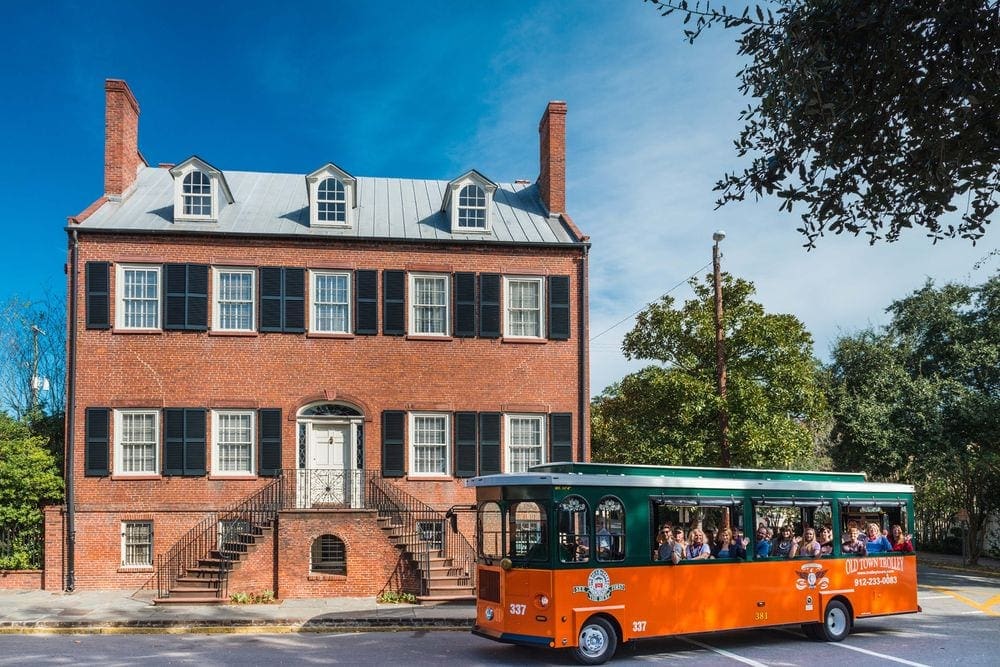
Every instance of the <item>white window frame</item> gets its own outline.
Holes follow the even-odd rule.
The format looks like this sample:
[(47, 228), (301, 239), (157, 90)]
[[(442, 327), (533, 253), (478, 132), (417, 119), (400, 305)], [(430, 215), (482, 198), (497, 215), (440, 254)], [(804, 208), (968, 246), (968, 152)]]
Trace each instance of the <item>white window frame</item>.
[[(526, 472), (526, 470), (515, 470), (512, 464), (514, 459), (513, 453), (515, 445), (512, 441), (513, 431), (512, 420), (528, 420), (537, 421), (539, 425), (539, 446), (541, 450), (538, 464), (543, 464), (547, 462), (548, 439), (546, 417), (542, 414), (530, 414), (514, 413), (504, 415), (504, 439), (505, 445), (504, 450), (504, 472)], [(522, 448), (526, 446), (518, 445)]]
[[(119, 477), (160, 475), (161, 438), (160, 425), (160, 411), (155, 409), (115, 409), (114, 414), (114, 476)], [(153, 453), (154, 451), (152, 470), (131, 471), (125, 470), (123, 442), (124, 420), (125, 415), (153, 415)]]
[[(350, 334), (353, 330), (353, 295), (352, 272), (348, 271), (326, 270), (310, 270), (309, 291), (310, 296), (309, 307), (309, 333), (334, 334)], [(346, 303), (347, 311), (345, 330), (327, 330), (319, 328), (317, 309), (319, 305), (317, 283), (321, 276), (342, 276), (346, 278), (346, 284), (347, 298)]]
[[(442, 208), (447, 209), (450, 220), (451, 232), (456, 233), (476, 235), (481, 234), (490, 234), (492, 227), (492, 213), (494, 197), (497, 186), (477, 172), (471, 171), (449, 183)], [(472, 208), (484, 211), (484, 225), (480, 227), (463, 226), (459, 224), (461, 208)], [(485, 198), (485, 206), (460, 206), (462, 192), (469, 184), (478, 187)]]
[[(545, 311), (546, 307), (545, 278), (540, 276), (525, 276), (513, 275), (503, 277), (503, 302), (504, 336), (512, 338), (545, 339), (546, 330)], [(539, 296), (538, 314), (539, 330), (538, 335), (528, 335), (520, 333), (513, 333), (511, 329), (512, 322), (511, 311), (513, 300), (510, 293), (512, 283), (533, 282), (538, 284), (539, 288), (538, 292)]]
[[(488, 223), (490, 198), (485, 189), (480, 184), (472, 182), (467, 182), (457, 189), (455, 203), (456, 207), (455, 224), (458, 229), (464, 231), (486, 231), (489, 227)], [(463, 211), (477, 211), (482, 213), (482, 225), (473, 226), (466, 224), (462, 225), (462, 217)], [(467, 188), (475, 188), (482, 199), (482, 205), (463, 204), (462, 201), (463, 194)]]
[[(309, 218), (311, 227), (322, 227), (348, 229), (353, 226), (355, 213), (357, 180), (351, 175), (332, 164), (328, 164), (306, 176), (307, 185), (309, 192)], [(345, 217), (343, 221), (319, 220), (319, 185), (328, 178), (333, 178), (340, 182), (344, 190)]]
[[(409, 467), (409, 477), (439, 477), (452, 475), (452, 457), (453, 453), (451, 431), (451, 418), (450, 413), (429, 412), (410, 412), (409, 417), (408, 440)], [(418, 418), (439, 418), (443, 420), (444, 471), (417, 471), (417, 447), (416, 436), (417, 432), (416, 423)], [(429, 445), (441, 447), (440, 445)]]
[[(153, 567), (154, 541), (153, 522), (148, 520), (143, 521), (121, 521), (121, 568), (126, 569), (148, 569)], [(130, 543), (128, 526), (147, 525), (149, 530), (148, 553), (149, 558), (147, 563), (143, 563), (129, 562), (128, 553), (129, 546), (142, 546), (147, 543)]]
[[(321, 226), (347, 226), (348, 214), (349, 203), (347, 198), (348, 194), (348, 189), (345, 185), (342, 180), (333, 175), (329, 175), (317, 181), (316, 196), (316, 213), (317, 224)], [(321, 198), (323, 194), (323, 185), (328, 181), (333, 181), (340, 186), (341, 199)], [(329, 218), (331, 214), (329, 210), (326, 212), (327, 218), (323, 218), (323, 211), (321, 211), (321, 204), (341, 204), (343, 207), (343, 215), (342, 219)]]
[[(181, 179), (181, 214), (179, 218), (189, 220), (215, 220), (215, 203), (216, 185), (211, 175), (199, 169), (192, 169), (183, 175)], [(198, 201), (197, 205), (200, 209), (205, 207), (200, 201), (207, 197), (208, 201), (208, 213), (194, 213), (187, 210), (189, 197), (193, 203), (196, 197)], [(207, 183), (208, 192), (185, 192), (188, 179), (192, 179), (197, 174), (203, 179), (201, 183), (196, 184), (192, 183), (192, 187), (205, 188)]]
[[(450, 274), (426, 273), (410, 273), (408, 277), (408, 335), (432, 337), (450, 336), (451, 332), (451, 278)], [(426, 305), (417, 303), (417, 291), (415, 286), (418, 279), (440, 279), (444, 281), (444, 305), (434, 307), (444, 307), (444, 331), (424, 332), (416, 331), (417, 309)]]
[[(252, 410), (212, 410), (212, 462), (211, 477), (244, 477), (256, 475), (256, 456), (257, 452), (256, 429), (256, 413)], [(221, 419), (222, 415), (229, 416), (240, 416), (249, 418), (250, 431), (249, 436), (249, 469), (243, 470), (222, 470), (221, 463), (221, 437), (220, 433)]]
[[(256, 270), (243, 267), (213, 267), (213, 330), (217, 331), (238, 332), (252, 332), (256, 330), (256, 297), (257, 285)], [(236, 274), (249, 275), (251, 288), (249, 301), (250, 309), (249, 328), (229, 328), (223, 326), (221, 302), (221, 280), (222, 274)]]
[[(162, 329), (163, 282), (162, 267), (158, 265), (138, 264), (116, 264), (115, 298), (115, 326), (119, 329), (157, 331)], [(131, 326), (126, 323), (125, 303), (126, 299), (125, 275), (127, 271), (150, 271), (155, 272), (157, 282), (155, 316), (155, 326)]]
[[(213, 222), (217, 220), (219, 208), (218, 199), (220, 184), (217, 175), (207, 170), (199, 168), (196, 164), (190, 164), (176, 176), (174, 191), (174, 221)], [(193, 214), (185, 212), (185, 204), (188, 196), (206, 196), (204, 195), (188, 195), (184, 193), (184, 183), (188, 176), (198, 171), (209, 181), (210, 214)]]

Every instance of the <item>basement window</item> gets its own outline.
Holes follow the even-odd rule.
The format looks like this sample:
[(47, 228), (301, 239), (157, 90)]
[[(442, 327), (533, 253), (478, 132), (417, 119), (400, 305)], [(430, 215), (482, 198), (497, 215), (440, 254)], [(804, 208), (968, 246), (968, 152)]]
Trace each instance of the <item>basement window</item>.
[(346, 550), (344, 542), (336, 535), (326, 534), (315, 539), (312, 544), (310, 569), (312, 573), (347, 575), (346, 560)]

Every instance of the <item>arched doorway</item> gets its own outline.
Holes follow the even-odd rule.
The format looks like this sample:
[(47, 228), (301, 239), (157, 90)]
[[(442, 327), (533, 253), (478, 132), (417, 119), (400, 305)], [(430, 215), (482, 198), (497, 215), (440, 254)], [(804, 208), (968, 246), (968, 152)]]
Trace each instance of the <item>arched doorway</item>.
[(303, 407), (297, 414), (298, 432), (297, 473), (297, 503), (299, 508), (349, 508), (362, 506), (364, 435), (363, 431), (364, 415), (356, 406), (342, 402), (316, 402)]

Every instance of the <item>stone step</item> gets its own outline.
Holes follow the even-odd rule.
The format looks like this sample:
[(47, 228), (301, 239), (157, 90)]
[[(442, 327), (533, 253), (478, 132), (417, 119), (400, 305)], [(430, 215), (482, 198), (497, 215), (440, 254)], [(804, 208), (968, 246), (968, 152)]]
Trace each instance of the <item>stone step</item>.
[(176, 586), (188, 588), (203, 588), (207, 590), (217, 590), (220, 586), (220, 582), (218, 578), (212, 578), (187, 576), (177, 577)]
[(210, 597), (198, 597), (176, 598), (174, 596), (163, 598), (158, 597), (153, 599), (153, 605), (166, 604), (221, 604), (225, 602), (222, 598), (214, 596)]
[(216, 598), (216, 589), (210, 589), (202, 587), (191, 587), (175, 586), (170, 589), (168, 598), (180, 600), (185, 600), (209, 598)]
[(428, 594), (435, 595), (471, 595), (474, 593), (472, 585), (443, 584), (439, 585), (432, 581), (426, 581)]
[(467, 602), (476, 602), (476, 597), (470, 592), (469, 594), (455, 595), (432, 595), (416, 596), (417, 601), (422, 604), (427, 603)]

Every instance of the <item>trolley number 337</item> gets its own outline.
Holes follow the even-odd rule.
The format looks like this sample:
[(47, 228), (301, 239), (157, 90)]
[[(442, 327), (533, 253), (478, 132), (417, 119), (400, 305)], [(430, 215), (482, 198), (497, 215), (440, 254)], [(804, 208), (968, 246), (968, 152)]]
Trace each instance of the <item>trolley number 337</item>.
[(643, 620), (639, 621), (632, 621), (632, 631), (636, 633), (642, 632), (646, 632), (647, 621)]

